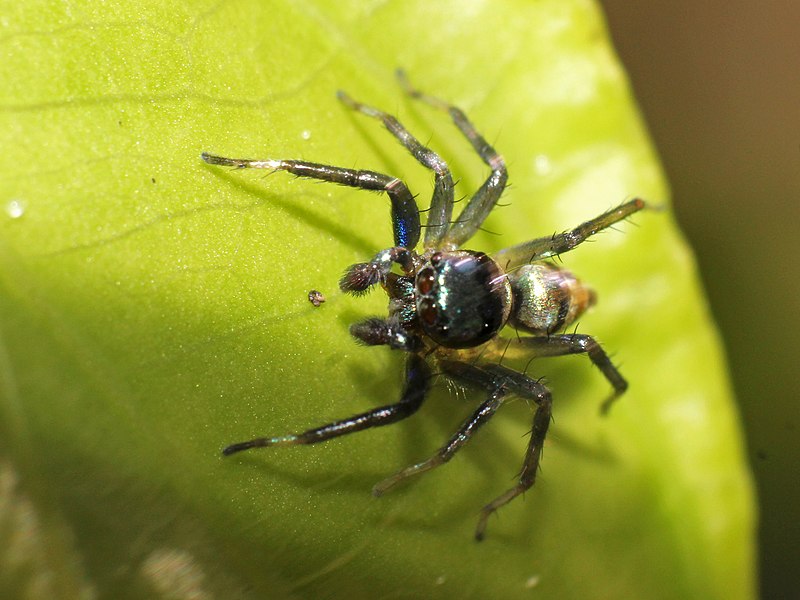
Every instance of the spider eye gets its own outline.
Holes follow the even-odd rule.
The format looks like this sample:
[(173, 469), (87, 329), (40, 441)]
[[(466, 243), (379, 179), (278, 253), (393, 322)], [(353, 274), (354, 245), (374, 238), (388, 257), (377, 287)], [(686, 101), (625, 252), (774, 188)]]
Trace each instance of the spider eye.
[(436, 325), (439, 317), (437, 308), (434, 302), (427, 298), (419, 302), (418, 313), (423, 323), (423, 326), (427, 329), (434, 328)]
[(425, 268), (417, 275), (416, 284), (418, 293), (426, 296), (432, 293), (435, 283), (435, 276), (433, 268)]

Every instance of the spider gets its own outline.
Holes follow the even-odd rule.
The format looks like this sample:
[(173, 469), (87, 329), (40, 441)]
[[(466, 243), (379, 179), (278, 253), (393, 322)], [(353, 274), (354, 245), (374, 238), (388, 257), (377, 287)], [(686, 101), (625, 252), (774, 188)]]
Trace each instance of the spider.
[[(511, 354), (533, 358), (585, 353), (614, 389), (601, 408), (603, 413), (628, 385), (597, 341), (589, 335), (562, 332), (595, 302), (595, 294), (569, 271), (546, 261), (578, 246), (589, 237), (646, 207), (638, 197), (562, 233), (537, 238), (490, 254), (461, 248), (476, 232), (502, 196), (508, 177), (504, 160), (482, 136), (459, 108), (414, 89), (402, 71), (397, 71), (399, 82), (409, 96), (446, 112), (492, 173), (467, 203), (457, 220), (451, 221), (454, 202), (454, 183), (447, 163), (417, 140), (395, 117), (337, 92), (346, 107), (378, 120), (418, 162), (435, 173), (434, 187), (421, 250), (417, 250), (423, 228), (414, 196), (404, 182), (390, 175), (296, 160), (266, 160), (234, 159), (203, 153), (202, 160), (213, 165), (286, 171), (295, 175), (388, 194), (395, 245), (377, 253), (369, 262), (355, 264), (346, 269), (339, 283), (341, 291), (358, 296), (379, 284), (389, 297), (388, 316), (367, 318), (350, 326), (350, 333), (358, 342), (371, 346), (385, 345), (407, 353), (403, 391), (398, 401), (296, 434), (258, 438), (226, 446), (224, 456), (252, 448), (312, 444), (373, 427), (394, 423), (417, 413), (438, 374), (458, 384), (484, 389), (487, 397), (434, 456), (399, 471), (374, 486), (373, 494), (379, 497), (405, 479), (447, 463), (498, 410), (511, 395), (527, 399), (536, 404), (530, 436), (517, 484), (481, 508), (474, 538), (483, 540), (489, 516), (534, 485), (552, 412), (551, 393), (542, 382), (500, 364), (501, 358)], [(504, 339), (498, 335), (506, 325), (517, 330), (516, 340)]]

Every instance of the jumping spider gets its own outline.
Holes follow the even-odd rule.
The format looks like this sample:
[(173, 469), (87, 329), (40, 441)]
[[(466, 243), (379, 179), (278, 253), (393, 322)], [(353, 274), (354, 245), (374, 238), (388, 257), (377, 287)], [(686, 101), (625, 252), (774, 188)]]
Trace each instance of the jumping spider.
[[(589, 335), (560, 333), (594, 303), (594, 293), (566, 270), (544, 260), (570, 251), (587, 238), (645, 208), (644, 200), (633, 199), (566, 232), (542, 237), (500, 250), (491, 255), (460, 248), (474, 235), (498, 201), (506, 186), (507, 172), (503, 158), (483, 138), (459, 108), (413, 89), (401, 71), (397, 76), (408, 95), (449, 113), (453, 122), (492, 172), (455, 221), (451, 220), (454, 201), (454, 185), (449, 168), (437, 154), (420, 143), (395, 117), (355, 101), (340, 91), (337, 97), (349, 108), (379, 120), (420, 163), (435, 173), (435, 183), (421, 253), (416, 252), (422, 229), (417, 204), (405, 183), (398, 178), (372, 171), (350, 169), (296, 160), (256, 160), (227, 158), (204, 153), (202, 159), (212, 165), (287, 171), (295, 175), (388, 194), (390, 200), (395, 245), (378, 253), (371, 261), (350, 266), (340, 280), (341, 291), (358, 296), (379, 283), (389, 297), (388, 316), (369, 318), (351, 325), (350, 332), (363, 345), (387, 345), (407, 353), (404, 389), (398, 402), (296, 434), (258, 438), (225, 447), (224, 456), (251, 448), (316, 443), (361, 430), (397, 422), (415, 413), (424, 401), (435, 375), (442, 375), (458, 383), (484, 389), (489, 396), (431, 458), (402, 470), (374, 486), (373, 494), (378, 497), (403, 480), (449, 461), (513, 394), (536, 403), (530, 438), (517, 484), (482, 508), (474, 537), (481, 541), (490, 515), (534, 485), (544, 440), (551, 420), (551, 393), (541, 382), (499, 364), (499, 358), (511, 354), (538, 357), (585, 353), (613, 387), (613, 393), (602, 406), (604, 411), (627, 387), (627, 383), (596, 340)], [(517, 335), (513, 343), (497, 335), (507, 325), (528, 335)]]

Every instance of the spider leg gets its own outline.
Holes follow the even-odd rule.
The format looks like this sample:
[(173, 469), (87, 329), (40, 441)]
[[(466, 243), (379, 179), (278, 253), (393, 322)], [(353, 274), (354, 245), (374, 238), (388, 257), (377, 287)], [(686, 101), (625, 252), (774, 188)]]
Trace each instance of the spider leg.
[(459, 247), (473, 236), (494, 207), (505, 189), (508, 177), (505, 161), (475, 128), (463, 112), (457, 107), (437, 98), (423, 93), (412, 86), (403, 70), (397, 70), (397, 77), (408, 95), (447, 112), (456, 126), (472, 145), (480, 157), (493, 171), (464, 208), (458, 219), (450, 228), (443, 240), (443, 245), (454, 248)]
[(570, 251), (591, 236), (608, 227), (627, 218), (632, 214), (647, 207), (643, 199), (635, 198), (588, 221), (571, 230), (550, 236), (539, 238), (501, 250), (492, 255), (495, 261), (504, 266), (506, 270)]
[(529, 352), (536, 357), (561, 356), (571, 354), (586, 354), (591, 361), (601, 372), (615, 390), (601, 405), (601, 412), (606, 413), (614, 401), (627, 390), (628, 384), (617, 368), (613, 365), (608, 355), (594, 338), (588, 335), (578, 334), (564, 334), (545, 337), (523, 337), (518, 340), (519, 347), (522, 351)]
[(201, 158), (208, 164), (234, 167), (239, 169), (250, 168), (286, 171), (300, 177), (316, 179), (360, 189), (385, 192), (390, 197), (394, 245), (412, 249), (418, 244), (421, 230), (418, 207), (406, 184), (397, 178), (372, 171), (350, 169), (297, 160), (260, 160), (227, 158), (203, 152)]
[(480, 367), (465, 362), (442, 360), (438, 363), (443, 373), (456, 380), (469, 385), (481, 387), (489, 391), (489, 396), (462, 425), (446, 444), (427, 460), (408, 467), (380, 482), (373, 489), (373, 494), (378, 497), (406, 478), (432, 469), (445, 463), (471, 439), (472, 435), (496, 413), (508, 395), (513, 394), (533, 401), (538, 405), (533, 420), (533, 428), (518, 484), (483, 508), (481, 512), (475, 536), (478, 541), (483, 539), (488, 516), (533, 485), (538, 467), (541, 450), (551, 418), (551, 394), (544, 385), (520, 373), (499, 365), (485, 365)]
[(409, 417), (419, 409), (430, 387), (431, 375), (430, 367), (420, 355), (410, 354), (406, 366), (406, 379), (402, 396), (397, 403), (376, 408), (369, 411), (296, 434), (282, 436), (257, 438), (251, 440), (230, 445), (223, 449), (223, 455), (228, 455), (252, 448), (311, 444), (325, 441), (339, 436), (374, 427), (387, 425)]
[(443, 159), (416, 139), (395, 117), (377, 109), (353, 100), (346, 94), (340, 91), (337, 96), (346, 106), (363, 114), (380, 120), (388, 131), (424, 166), (433, 171), (435, 175), (434, 189), (427, 221), (424, 244), (426, 248), (441, 247), (451, 219), (454, 200), (454, 185), (449, 168)]
[(544, 442), (552, 416), (552, 398), (548, 389), (542, 384), (522, 374), (498, 365), (491, 365), (488, 369), (505, 379), (505, 384), (509, 386), (515, 395), (532, 400), (538, 405), (533, 417), (531, 433), (517, 484), (512, 487), (481, 509), (475, 533), (476, 540), (481, 541), (484, 537), (488, 519), (493, 513), (530, 488), (534, 485)]
[(478, 408), (461, 426), (445, 445), (440, 448), (435, 454), (426, 460), (401, 470), (380, 482), (373, 487), (373, 495), (378, 497), (408, 477), (428, 471), (449, 461), (457, 451), (461, 449), (471, 438), (474, 433), (490, 419), (501, 406), (508, 392), (501, 387), (492, 390), (487, 398)]

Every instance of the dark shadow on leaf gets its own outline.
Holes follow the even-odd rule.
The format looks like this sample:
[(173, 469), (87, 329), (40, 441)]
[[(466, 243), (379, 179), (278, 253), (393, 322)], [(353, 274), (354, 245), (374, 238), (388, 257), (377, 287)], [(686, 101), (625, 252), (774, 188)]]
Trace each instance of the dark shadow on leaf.
[[(361, 236), (345, 223), (337, 223), (324, 218), (302, 207), (302, 203), (292, 198), (295, 194), (270, 192), (259, 186), (244, 179), (240, 170), (227, 170), (216, 167), (207, 166), (215, 175), (237, 189), (243, 190), (247, 193), (264, 200), (265, 205), (277, 207), (295, 219), (321, 231), (327, 232), (343, 244), (360, 252), (369, 257), (377, 251), (373, 242)], [(315, 182), (309, 182), (309, 186), (313, 186)], [(314, 188), (309, 187), (308, 193)], [(290, 239), (285, 242), (291, 243)]]

